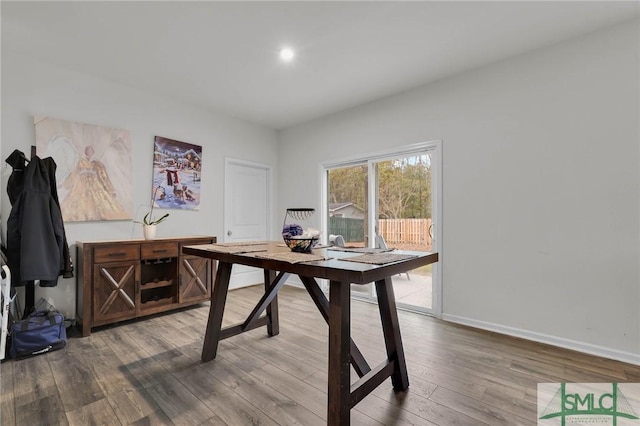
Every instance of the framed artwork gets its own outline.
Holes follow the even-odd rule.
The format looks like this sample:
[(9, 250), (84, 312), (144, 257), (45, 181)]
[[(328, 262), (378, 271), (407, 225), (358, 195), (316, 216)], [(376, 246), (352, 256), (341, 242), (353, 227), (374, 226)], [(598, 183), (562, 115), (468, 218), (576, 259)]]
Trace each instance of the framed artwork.
[(127, 130), (73, 122), (42, 116), (35, 116), (34, 121), (37, 155), (42, 158), (49, 156), (57, 163), (56, 180), (59, 200), (64, 221), (70, 222), (121, 220), (133, 220), (133, 200), (132, 167), (130, 132)]
[(156, 207), (168, 209), (179, 209), (198, 210), (200, 203), (200, 188), (202, 164), (202, 150), (201, 146), (162, 137), (156, 136), (154, 142), (154, 156), (152, 198)]

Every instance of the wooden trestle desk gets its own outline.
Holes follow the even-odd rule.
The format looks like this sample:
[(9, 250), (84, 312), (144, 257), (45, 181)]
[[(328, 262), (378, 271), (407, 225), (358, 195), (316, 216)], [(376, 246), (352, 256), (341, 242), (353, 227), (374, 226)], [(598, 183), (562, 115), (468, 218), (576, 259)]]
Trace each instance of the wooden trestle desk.
[[(218, 264), (201, 359), (206, 362), (215, 358), (220, 340), (266, 325), (269, 336), (277, 335), (279, 331), (277, 293), (291, 273), (298, 275), (319, 310), (329, 325), (328, 372), (328, 425), (349, 425), (351, 408), (389, 377), (395, 390), (406, 390), (409, 384), (391, 277), (437, 261), (438, 253), (392, 251), (393, 254), (415, 256), (411, 258), (381, 265), (352, 262), (343, 259), (363, 254), (324, 249), (313, 250), (313, 254), (323, 256), (330, 259), (297, 263), (265, 257), (284, 255), (292, 252), (280, 242), (268, 242), (260, 247), (256, 244), (247, 247), (260, 251), (240, 253), (215, 251), (227, 249), (233, 246), (200, 245), (183, 247), (183, 253), (218, 260)], [(371, 368), (350, 336), (350, 284), (365, 284), (375, 282), (387, 355), (387, 361)], [(264, 269), (265, 293), (243, 323), (221, 328), (231, 271), (234, 263)], [(330, 280), (329, 299), (322, 292), (317, 282), (317, 278)], [(350, 385), (350, 365), (361, 379)], [(266, 309), (266, 316), (261, 315)]]

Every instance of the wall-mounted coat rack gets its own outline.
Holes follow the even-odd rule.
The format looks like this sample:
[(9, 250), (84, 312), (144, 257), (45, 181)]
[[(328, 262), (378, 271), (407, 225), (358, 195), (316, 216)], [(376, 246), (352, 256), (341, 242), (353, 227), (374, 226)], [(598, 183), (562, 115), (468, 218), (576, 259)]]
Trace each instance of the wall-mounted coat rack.
[[(25, 302), (24, 319), (34, 310), (35, 302), (35, 281), (29, 281), (25, 286)], [(30, 149), (30, 160), (36, 156), (36, 146), (32, 145)]]
[[(55, 178), (56, 163), (51, 156), (41, 160), (36, 154), (36, 146), (31, 145), (30, 159), (19, 150), (15, 150), (5, 161), (13, 167), (13, 171), (8, 180), (7, 189), (12, 208), (7, 224), (7, 262), (12, 274), (12, 287), (25, 286), (25, 302), (24, 317), (28, 316), (35, 308), (35, 285), (38, 280), (40, 287), (54, 287), (58, 285), (58, 277), (73, 278), (73, 266), (70, 255), (57, 193)], [(49, 186), (49, 194), (42, 193), (43, 185)], [(21, 253), (28, 253), (28, 258), (23, 257)]]

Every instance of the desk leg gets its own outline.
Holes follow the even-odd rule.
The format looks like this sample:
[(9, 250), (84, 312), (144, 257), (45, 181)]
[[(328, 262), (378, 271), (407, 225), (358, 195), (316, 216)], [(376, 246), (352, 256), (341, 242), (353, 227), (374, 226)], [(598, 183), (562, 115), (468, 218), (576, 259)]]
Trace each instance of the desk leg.
[[(329, 303), (325, 295), (318, 285), (314, 278), (302, 276), (300, 278), (318, 309), (326, 321), (328, 322), (328, 317)], [(371, 368), (355, 343), (352, 338), (350, 341), (350, 360), (353, 367), (359, 376), (362, 377), (369, 372)]]
[(217, 270), (216, 277), (212, 294), (210, 309), (204, 341), (203, 349), (201, 359), (205, 362), (212, 360), (216, 357), (218, 343), (220, 339), (220, 334), (224, 310), (229, 284), (232, 266), (230, 263), (219, 262)]
[(349, 425), (350, 421), (350, 339), (350, 284), (331, 280), (330, 285), (329, 316), (328, 314), (329, 332), (328, 398), (328, 425)]
[(406, 390), (409, 386), (408, 376), (401, 336), (392, 282), (391, 277), (375, 282), (380, 313), (388, 360), (393, 360), (395, 365), (393, 373), (391, 377), (394, 390)]
[[(269, 336), (274, 336), (279, 334), (279, 322), (278, 309), (277, 294), (273, 300), (266, 309), (266, 316), (268, 317), (267, 330)], [(271, 284), (275, 279), (276, 275), (275, 271), (265, 270), (264, 271), (264, 280), (265, 290), (268, 290)]]

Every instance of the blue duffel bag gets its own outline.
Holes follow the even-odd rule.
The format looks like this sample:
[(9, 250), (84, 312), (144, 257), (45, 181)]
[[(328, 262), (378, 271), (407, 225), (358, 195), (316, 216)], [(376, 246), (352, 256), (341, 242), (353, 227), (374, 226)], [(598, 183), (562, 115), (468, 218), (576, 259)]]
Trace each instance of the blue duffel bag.
[(45, 353), (65, 347), (67, 338), (64, 317), (60, 312), (48, 310), (46, 311), (36, 311), (30, 314), (28, 318), (17, 322), (13, 323), (10, 330), (11, 344), (9, 353), (12, 358), (21, 358)]

